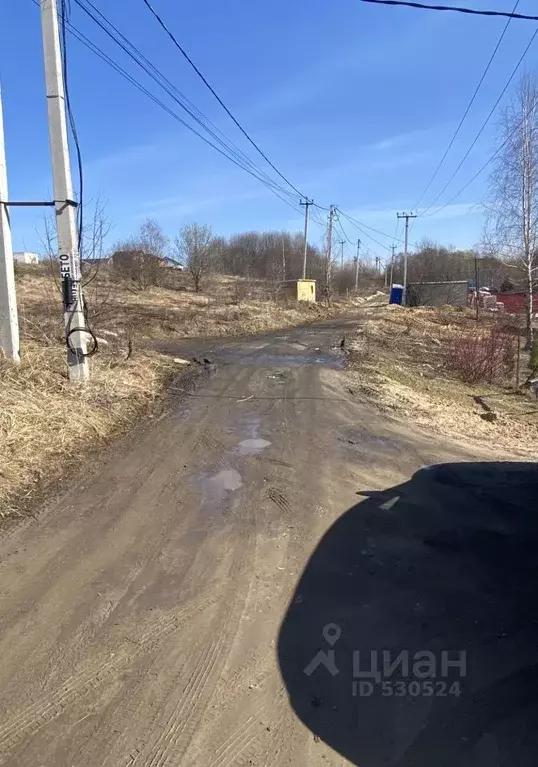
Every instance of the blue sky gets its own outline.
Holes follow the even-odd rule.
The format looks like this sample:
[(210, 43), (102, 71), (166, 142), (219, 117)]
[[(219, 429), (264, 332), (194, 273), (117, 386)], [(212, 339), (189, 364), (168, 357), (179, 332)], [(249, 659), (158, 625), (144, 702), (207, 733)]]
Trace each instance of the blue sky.
[[(460, 118), (504, 26), (504, 20), (367, 5), (354, 0), (312, 0), (308, 5), (292, 0), (273, 0), (269, 3), (207, 0), (153, 0), (154, 6), (243, 125), (293, 184), (324, 206), (335, 203), (362, 222), (393, 235), (397, 211), (410, 208), (422, 192)], [(259, 183), (201, 142), (72, 38), (69, 42), (70, 90), (84, 157), (87, 199), (102, 197), (115, 226), (110, 241), (130, 235), (148, 215), (157, 219), (171, 237), (187, 220), (207, 223), (223, 236), (246, 229), (302, 229), (301, 218)], [(11, 199), (43, 199), (51, 196), (51, 177), (45, 104), (39, 10), (31, 0), (3, 4), (0, 31), (0, 76), (3, 92), (9, 182)], [(177, 51), (140, 0), (92, 1), (213, 121), (258, 162), (263, 163)], [(513, 21), (472, 111), (441, 172), (423, 201), (429, 204), (451, 174), (501, 90), (535, 28), (531, 22)], [(416, 219), (411, 239), (427, 237), (462, 247), (473, 246), (481, 238), (482, 220), (480, 205), (486, 194), (487, 172), (439, 215)], [(71, 22), (174, 109), (176, 105), (71, 1)], [(34, 209), (12, 212), (14, 248), (38, 251), (42, 212)], [(495, 120), (440, 201), (445, 202), (467, 182), (495, 148)], [(511, 11), (514, 0), (454, 0), (455, 4)], [(384, 258), (383, 249), (346, 223), (344, 228), (352, 241), (358, 236)], [(535, 11), (534, 0), (520, 0), (519, 11)], [(313, 223), (310, 240), (319, 241), (322, 229)], [(531, 48), (526, 67), (532, 67), (538, 48)], [(384, 247), (392, 241), (370, 232)]]

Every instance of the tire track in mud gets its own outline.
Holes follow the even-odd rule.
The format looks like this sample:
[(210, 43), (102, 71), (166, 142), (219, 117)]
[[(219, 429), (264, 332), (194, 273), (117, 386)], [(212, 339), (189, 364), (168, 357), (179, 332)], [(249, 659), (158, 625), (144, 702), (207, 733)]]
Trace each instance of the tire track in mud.
[(158, 619), (137, 637), (126, 637), (120, 647), (106, 659), (101, 659), (79, 673), (68, 678), (56, 692), (45, 696), (29, 706), (3, 725), (0, 729), (0, 750), (5, 754), (12, 750), (21, 739), (33, 736), (39, 729), (48, 724), (89, 695), (93, 691), (107, 682), (140, 654), (144, 652), (151, 652), (158, 643), (180, 628), (180, 622), (191, 618), (216, 602), (216, 597), (208, 595), (199, 599), (194, 605), (187, 606), (176, 614)]
[[(254, 562), (256, 556), (255, 531), (249, 510), (256, 504), (237, 502), (235, 510), (235, 524), (240, 521), (242, 532), (241, 545), (233, 545), (229, 570), (222, 578), (227, 585), (226, 594), (215, 595), (215, 600), (221, 607), (216, 618), (212, 620), (204, 636), (191, 651), (184, 663), (175, 683), (176, 694), (172, 709), (163, 706), (154, 719), (149, 730), (141, 742), (129, 749), (128, 761), (122, 762), (125, 766), (163, 767), (178, 764), (185, 754), (210, 701), (216, 686), (224, 671), (238, 632), (249, 594)], [(230, 523), (230, 534), (233, 535), (234, 519)], [(245, 576), (250, 578), (245, 585)], [(212, 636), (211, 642), (204, 642)]]
[[(0, 728), (0, 749), (4, 755), (13, 750), (22, 739), (28, 740), (41, 729), (52, 722), (69, 709), (83, 701), (106, 682), (115, 677), (124, 667), (137, 659), (140, 654), (153, 652), (157, 646), (173, 632), (181, 630), (182, 623), (216, 603), (218, 598), (215, 592), (212, 596), (209, 592), (203, 596), (193, 599), (193, 603), (177, 613), (160, 617), (148, 623), (142, 633), (122, 639), (119, 648), (111, 644), (108, 656), (93, 663), (79, 673), (68, 678), (54, 691), (41, 697), (8, 720)], [(182, 448), (192, 453), (204, 440), (205, 430), (219, 402), (218, 398), (211, 403)], [(159, 554), (162, 546), (162, 540), (158, 540), (151, 546), (150, 555), (145, 564), (145, 570)], [(238, 382), (228, 380), (219, 390), (219, 396), (224, 395), (229, 388)], [(139, 582), (143, 577), (143, 569), (134, 580)], [(183, 580), (187, 577), (192, 561), (184, 573)]]

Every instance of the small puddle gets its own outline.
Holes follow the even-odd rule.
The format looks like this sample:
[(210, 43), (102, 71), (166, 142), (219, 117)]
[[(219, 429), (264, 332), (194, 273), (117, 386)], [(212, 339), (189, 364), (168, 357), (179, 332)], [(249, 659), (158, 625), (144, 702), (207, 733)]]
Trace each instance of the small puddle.
[(254, 455), (272, 444), (270, 441), (264, 439), (258, 438), (251, 439), (246, 439), (240, 442), (238, 448), (240, 455)]
[(240, 473), (236, 469), (231, 468), (222, 470), (206, 481), (213, 494), (215, 494), (224, 497), (227, 492), (232, 492), (240, 488), (243, 483)]
[(230, 468), (220, 470), (217, 474), (210, 476), (204, 475), (200, 475), (194, 478), (194, 482), (201, 487), (205, 499), (202, 509), (206, 514), (217, 515), (224, 511), (223, 505), (228, 495), (242, 487), (243, 483), (240, 473), (236, 469)]

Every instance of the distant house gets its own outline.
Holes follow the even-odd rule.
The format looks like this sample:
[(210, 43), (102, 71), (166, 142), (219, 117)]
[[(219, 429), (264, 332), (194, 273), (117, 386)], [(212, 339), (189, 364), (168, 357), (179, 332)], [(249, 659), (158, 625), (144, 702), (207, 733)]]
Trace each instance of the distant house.
[(165, 257), (161, 259), (161, 267), (175, 269), (180, 271), (184, 271), (184, 266), (177, 261), (169, 257)]
[(139, 250), (124, 250), (117, 251), (111, 256), (109, 260), (114, 267), (120, 268), (131, 265), (149, 267), (153, 265), (163, 268), (175, 269), (180, 271), (184, 271), (184, 266), (172, 258), (157, 256), (150, 253)]
[(24, 252), (14, 252), (13, 257), (15, 262), (21, 264), (28, 264), (37, 265), (39, 262), (39, 257), (37, 253), (22, 251)]

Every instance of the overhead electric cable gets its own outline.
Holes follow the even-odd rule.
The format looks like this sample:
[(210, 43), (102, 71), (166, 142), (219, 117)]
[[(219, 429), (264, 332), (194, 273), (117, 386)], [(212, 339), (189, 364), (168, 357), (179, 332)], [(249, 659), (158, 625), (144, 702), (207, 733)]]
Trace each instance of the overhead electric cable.
[(183, 56), (212, 94), (234, 123), (251, 144), (278, 175), (301, 197), (307, 197), (295, 187), (269, 158), (262, 150), (236, 118), (206, 78), (192, 59), (186, 52), (180, 43), (148, 0), (142, 0), (149, 10)]
[[(437, 176), (465, 121), (475, 101), (483, 83), (490, 69), (494, 59), (505, 36), (512, 19), (510, 17), (506, 23), (493, 51), (468, 104), (459, 123), (448, 144), (438, 164), (421, 194), (417, 201), (412, 207), (416, 210)], [(513, 10), (515, 12), (521, 0), (516, 0)]]
[(538, 27), (537, 27), (519, 60), (514, 68), (496, 101), (464, 155), (460, 162), (441, 190), (427, 208), (420, 215), (426, 215), (444, 193), (463, 165), (467, 159), (495, 112), (530, 48), (538, 35)]
[(538, 16), (525, 14), (515, 13), (493, 10), (486, 10), (456, 6), (434, 5), (417, 2), (410, 0), (359, 0), (360, 2), (390, 6), (404, 6), (418, 9), (438, 11), (443, 11), (458, 12), (464, 14), (483, 16), (511, 18), (521, 20), (538, 21)]

